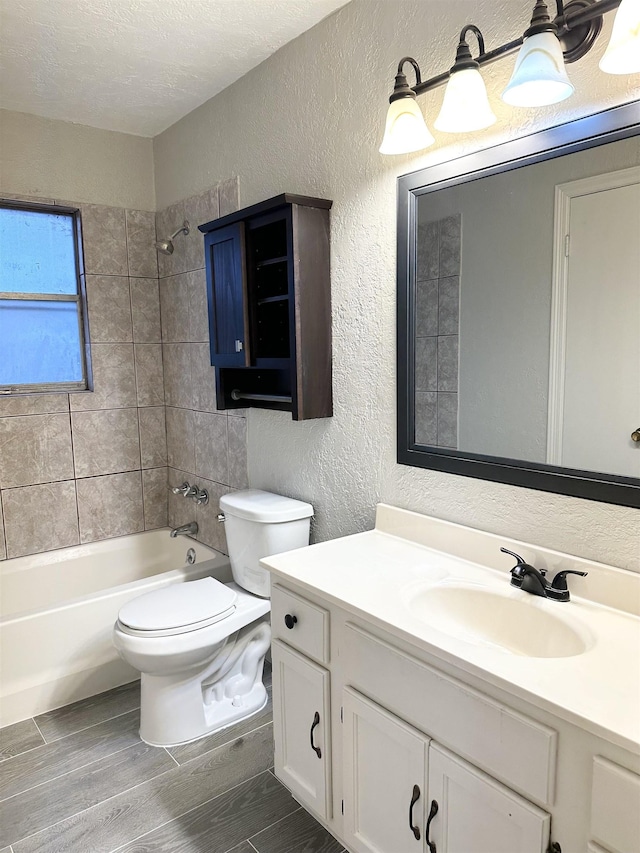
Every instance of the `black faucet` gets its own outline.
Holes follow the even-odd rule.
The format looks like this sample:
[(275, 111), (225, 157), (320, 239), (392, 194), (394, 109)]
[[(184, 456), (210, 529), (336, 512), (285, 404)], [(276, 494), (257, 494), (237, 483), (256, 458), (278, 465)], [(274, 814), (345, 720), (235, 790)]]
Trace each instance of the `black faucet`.
[(517, 564), (511, 571), (511, 585), (521, 589), (531, 594), (547, 598), (556, 601), (567, 602), (571, 599), (566, 579), (567, 574), (575, 574), (583, 577), (587, 576), (587, 572), (565, 570), (558, 572), (550, 584), (546, 578), (546, 572), (526, 563), (522, 557), (505, 548), (500, 548), (501, 552), (511, 555), (517, 560)]

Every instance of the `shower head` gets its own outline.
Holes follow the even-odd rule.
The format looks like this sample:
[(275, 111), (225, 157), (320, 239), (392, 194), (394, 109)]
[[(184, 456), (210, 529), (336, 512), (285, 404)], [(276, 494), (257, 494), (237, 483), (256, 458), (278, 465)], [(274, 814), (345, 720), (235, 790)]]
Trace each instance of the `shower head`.
[(174, 251), (173, 240), (178, 234), (183, 233), (188, 236), (190, 229), (189, 223), (186, 219), (182, 226), (175, 231), (169, 238), (156, 241), (154, 245), (157, 251), (170, 256)]

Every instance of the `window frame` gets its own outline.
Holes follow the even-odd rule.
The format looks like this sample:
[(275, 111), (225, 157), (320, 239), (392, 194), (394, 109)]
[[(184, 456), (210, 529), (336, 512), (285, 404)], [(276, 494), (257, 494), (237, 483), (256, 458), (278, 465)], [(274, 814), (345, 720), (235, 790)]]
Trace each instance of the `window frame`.
[(14, 385), (0, 385), (0, 397), (17, 396), (41, 393), (58, 393), (92, 390), (91, 360), (83, 250), (81, 214), (79, 207), (15, 200), (6, 198), (0, 198), (0, 209), (24, 210), (38, 213), (68, 216), (72, 221), (76, 284), (76, 294), (21, 293), (0, 291), (0, 300), (27, 301), (72, 302), (77, 305), (80, 350), (82, 369), (82, 380), (70, 382), (37, 383)]

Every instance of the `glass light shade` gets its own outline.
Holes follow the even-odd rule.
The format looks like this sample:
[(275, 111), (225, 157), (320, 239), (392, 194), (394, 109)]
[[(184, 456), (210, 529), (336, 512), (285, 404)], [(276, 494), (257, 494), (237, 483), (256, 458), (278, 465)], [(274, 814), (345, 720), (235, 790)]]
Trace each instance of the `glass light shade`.
[(557, 103), (569, 97), (575, 91), (566, 73), (561, 44), (554, 32), (541, 32), (526, 38), (518, 54), (513, 74), (501, 98), (510, 105), (525, 107), (537, 107)]
[(451, 133), (456, 133), (480, 130), (490, 126), (496, 121), (496, 117), (491, 109), (483, 79), (479, 71), (475, 68), (465, 68), (451, 73), (445, 91), (441, 110), (435, 122), (435, 126), (438, 130)]
[(612, 74), (630, 74), (640, 72), (640, 0), (622, 0), (615, 17), (610, 42), (599, 64), (600, 70)]
[(387, 115), (384, 136), (379, 152), (388, 155), (409, 153), (426, 148), (436, 142), (427, 127), (422, 113), (414, 97), (402, 97), (390, 103)]

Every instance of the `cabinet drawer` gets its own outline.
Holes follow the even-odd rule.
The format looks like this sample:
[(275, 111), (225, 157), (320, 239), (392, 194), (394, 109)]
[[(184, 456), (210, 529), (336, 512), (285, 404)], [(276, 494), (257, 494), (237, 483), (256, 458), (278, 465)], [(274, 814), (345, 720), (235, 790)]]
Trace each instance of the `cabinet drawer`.
[(553, 804), (557, 740), (557, 732), (526, 717), (491, 699), (413, 657), (398, 650), (351, 623), (346, 623), (345, 668), (351, 675), (350, 684), (475, 765), (526, 796), (546, 805)]
[(594, 759), (593, 768), (591, 818), (591, 834), (594, 839), (613, 853), (640, 853), (640, 776), (599, 756)]
[(310, 602), (275, 583), (272, 587), (272, 632), (274, 637), (282, 639), (292, 646), (315, 660), (325, 664), (329, 662), (329, 614), (327, 610)]

